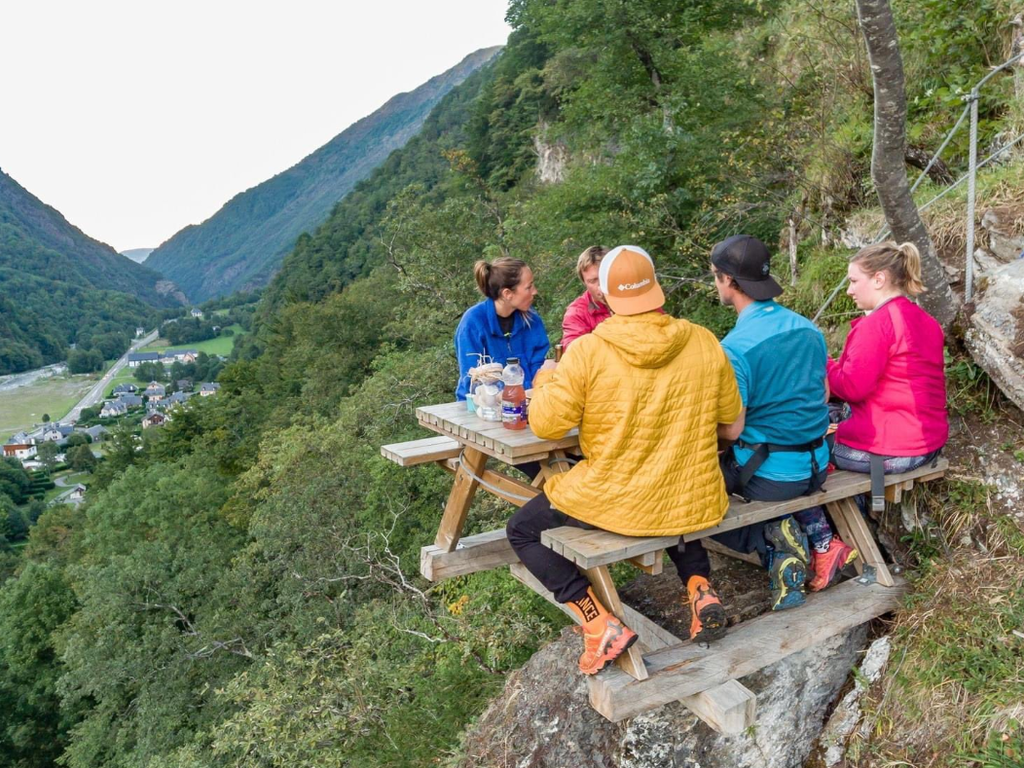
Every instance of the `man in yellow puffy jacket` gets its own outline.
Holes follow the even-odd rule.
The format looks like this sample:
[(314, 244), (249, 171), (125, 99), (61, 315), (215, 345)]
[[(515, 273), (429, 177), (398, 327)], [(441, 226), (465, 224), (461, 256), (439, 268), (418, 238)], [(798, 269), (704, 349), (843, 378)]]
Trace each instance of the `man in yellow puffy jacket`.
[[(557, 368), (545, 367), (535, 378), (529, 425), (540, 438), (557, 439), (578, 425), (583, 459), (566, 473), (548, 478), (543, 493), (523, 506), (508, 522), (507, 535), (520, 560), (554, 595), (577, 614), (585, 630), (580, 670), (595, 675), (633, 643), (637, 636), (604, 608), (574, 564), (539, 543), (543, 530), (566, 525), (594, 527), (632, 536), (679, 535), (717, 525), (729, 507), (718, 459), (718, 438), (734, 440), (743, 429), (742, 405), (733, 370), (717, 339), (704, 327), (657, 312), (665, 300), (650, 256), (638, 246), (620, 246), (604, 257), (600, 269), (601, 288), (614, 315), (572, 344)], [(691, 639), (710, 642), (725, 633), (725, 611), (708, 583), (709, 570), (695, 571), (682, 543), (669, 553), (687, 587), (692, 614)]]

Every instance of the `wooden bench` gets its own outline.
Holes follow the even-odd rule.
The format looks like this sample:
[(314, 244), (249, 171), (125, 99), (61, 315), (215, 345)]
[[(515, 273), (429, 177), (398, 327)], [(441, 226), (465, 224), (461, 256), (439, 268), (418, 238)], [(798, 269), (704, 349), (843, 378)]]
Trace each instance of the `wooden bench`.
[(436, 436), (427, 438), (382, 446), (381, 451), (382, 456), (404, 467), (414, 466), (422, 464), (457, 458), (461, 450), (461, 446), (456, 440), (442, 436)]

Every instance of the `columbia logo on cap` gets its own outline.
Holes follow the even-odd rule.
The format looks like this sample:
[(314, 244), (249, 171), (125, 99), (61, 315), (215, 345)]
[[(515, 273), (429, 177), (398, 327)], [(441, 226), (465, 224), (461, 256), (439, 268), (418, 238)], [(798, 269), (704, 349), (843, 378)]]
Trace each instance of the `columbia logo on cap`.
[(614, 313), (622, 315), (639, 314), (656, 310), (664, 304), (665, 298), (657, 279), (653, 261), (645, 251), (637, 246), (628, 245), (616, 247), (603, 258), (599, 271), (599, 282), (607, 304)]

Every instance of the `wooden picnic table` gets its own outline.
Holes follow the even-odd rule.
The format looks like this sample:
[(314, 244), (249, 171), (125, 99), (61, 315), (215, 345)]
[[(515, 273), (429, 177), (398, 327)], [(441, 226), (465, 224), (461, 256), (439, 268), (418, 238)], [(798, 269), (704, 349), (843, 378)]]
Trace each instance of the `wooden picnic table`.
[[(420, 425), (459, 443), (461, 448), (452, 488), (434, 544), (447, 552), (453, 552), (459, 543), (467, 514), (482, 479), (485, 490), (509, 501), (509, 495), (533, 498), (551, 474), (567, 471), (570, 465), (565, 452), (578, 447), (578, 430), (574, 429), (559, 440), (545, 440), (536, 436), (529, 427), (521, 430), (506, 429), (500, 422), (486, 421), (469, 412), (465, 401), (417, 408), (416, 415)], [(503, 473), (485, 469), (488, 458), (494, 458), (513, 466), (539, 461), (542, 470), (531, 485)]]
[[(680, 537), (628, 537), (602, 530), (565, 527), (544, 532), (541, 543), (570, 560), (587, 576), (600, 600), (639, 634), (639, 641), (616, 661), (616, 667), (589, 681), (592, 706), (612, 721), (632, 716), (670, 701), (681, 701), (720, 733), (741, 733), (754, 722), (756, 697), (736, 679), (896, 607), (907, 585), (890, 571), (853, 497), (870, 490), (869, 476), (840, 471), (830, 476), (822, 492), (781, 502), (734, 502), (718, 526), (684, 535), (684, 540), (705, 539), (709, 548), (749, 560), (751, 556), (733, 552), (706, 538), (715, 533), (779, 517), (819, 503), (826, 505), (842, 537), (862, 552), (856, 566), (863, 576), (808, 597), (808, 606), (800, 611), (768, 614), (734, 629), (712, 649), (703, 649), (674, 636), (620, 600), (608, 569), (616, 562), (628, 561), (650, 574), (662, 572), (664, 548), (677, 545)], [(479, 487), (519, 507), (540, 493), (547, 478), (572, 468), (567, 455), (579, 446), (577, 429), (557, 440), (541, 440), (529, 428), (512, 431), (469, 412), (464, 401), (416, 408), (418, 422), (437, 436), (382, 446), (381, 455), (404, 467), (434, 462), (455, 475), (434, 544), (421, 549), (421, 573), (431, 581), (507, 566), (514, 577), (553, 603), (555, 598), (519, 562), (502, 529), (462, 537), (467, 514)], [(886, 499), (897, 503), (915, 484), (943, 477), (949, 463), (942, 459), (910, 472), (886, 477)], [(513, 467), (539, 461), (540, 471), (531, 484), (486, 465), (491, 458)]]

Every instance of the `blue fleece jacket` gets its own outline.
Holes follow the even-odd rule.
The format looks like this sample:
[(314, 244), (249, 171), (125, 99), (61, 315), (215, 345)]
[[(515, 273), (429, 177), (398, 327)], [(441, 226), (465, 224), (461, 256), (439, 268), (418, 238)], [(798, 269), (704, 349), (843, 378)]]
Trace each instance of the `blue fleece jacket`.
[(468, 370), (478, 364), (477, 353), (484, 353), (504, 365), (509, 357), (518, 357), (525, 375), (523, 384), (530, 389), (535, 375), (542, 365), (550, 345), (544, 324), (539, 315), (531, 309), (529, 313), (529, 325), (525, 322), (521, 313), (516, 312), (512, 330), (508, 339), (502, 334), (493, 299), (485, 299), (465, 312), (459, 323), (454, 339), (460, 374), (456, 395), (458, 401), (465, 401), (469, 386)]

